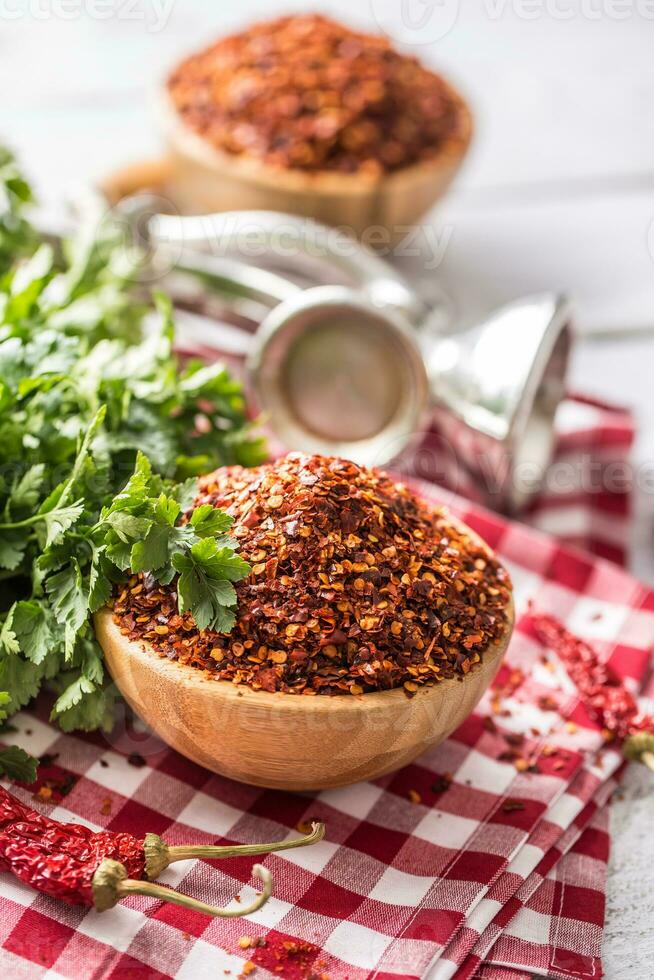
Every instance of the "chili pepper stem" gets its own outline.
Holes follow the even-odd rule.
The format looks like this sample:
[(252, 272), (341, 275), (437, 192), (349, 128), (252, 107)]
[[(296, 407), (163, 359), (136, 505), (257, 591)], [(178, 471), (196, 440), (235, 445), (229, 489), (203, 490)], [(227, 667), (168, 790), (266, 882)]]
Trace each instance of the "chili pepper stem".
[(212, 906), (164, 886), (145, 881), (129, 879), (123, 865), (111, 859), (105, 859), (97, 869), (93, 882), (94, 903), (97, 911), (102, 912), (114, 907), (121, 899), (133, 894), (138, 894), (154, 898), (214, 917), (232, 918), (245, 916), (258, 910), (267, 902), (272, 893), (273, 880), (269, 870), (258, 864), (253, 866), (251, 873), (263, 883), (263, 889), (251, 904), (232, 909)]
[(623, 750), (624, 754), (629, 760), (639, 762), (643, 764), (654, 773), (654, 732), (650, 731), (638, 731), (628, 737), (623, 744)]
[(147, 834), (144, 841), (144, 850), (146, 858), (146, 873), (149, 880), (154, 880), (173, 862), (197, 858), (206, 859), (219, 859), (242, 856), (253, 856), (311, 845), (323, 839), (325, 832), (325, 824), (314, 821), (311, 833), (299, 838), (266, 844), (226, 845), (167, 845), (157, 834)]

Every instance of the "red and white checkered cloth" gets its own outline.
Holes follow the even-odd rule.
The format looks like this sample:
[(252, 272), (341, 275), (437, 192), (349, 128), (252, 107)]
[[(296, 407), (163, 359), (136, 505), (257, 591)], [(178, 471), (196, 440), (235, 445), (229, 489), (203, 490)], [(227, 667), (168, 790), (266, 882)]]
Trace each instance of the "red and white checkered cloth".
[[(55, 731), (40, 711), (20, 714), (10, 740), (50, 757), (41, 775), (69, 791), (45, 807), (54, 817), (143, 834), (153, 830), (172, 842), (250, 842), (295, 836), (297, 824), (318, 817), (327, 823), (327, 840), (311, 848), (271, 855), (265, 860), (275, 876), (274, 898), (247, 920), (215, 920), (147, 898), (133, 897), (105, 914), (69, 907), (35, 893), (7, 875), (0, 875), (0, 966), (8, 976), (99, 980), (103, 978), (215, 978), (239, 975), (248, 959), (256, 966), (255, 980), (330, 976), (331, 980), (388, 980), (482, 976), (491, 980), (515, 980), (535, 974), (567, 978), (599, 975), (607, 850), (605, 807), (622, 765), (620, 753), (607, 746), (579, 703), (566, 674), (534, 637), (526, 604), (559, 616), (570, 629), (592, 642), (636, 692), (646, 680), (654, 637), (654, 594), (613, 564), (558, 544), (556, 539), (458, 500), (455, 510), (499, 552), (514, 577), (518, 618), (515, 634), (495, 689), (450, 739), (401, 771), (372, 782), (316, 794), (289, 794), (241, 785), (211, 774), (177, 755), (152, 736), (121, 724), (112, 736), (72, 737)], [(218, 905), (238, 893), (245, 902), (253, 895), (249, 859), (184, 863), (169, 868), (161, 880)], [(520, 772), (509, 755), (523, 733), (519, 754), (536, 760), (536, 771)], [(584, 531), (598, 549), (609, 543), (602, 523), (588, 522)], [(495, 724), (486, 721), (499, 685), (503, 694)], [(265, 945), (244, 951), (237, 940), (244, 935), (265, 940)], [(136, 750), (147, 764), (130, 766), (127, 756)], [(422, 484), (422, 493), (438, 500), (440, 491)], [(596, 408), (607, 416), (606, 432), (615, 433), (608, 409)], [(18, 793), (30, 802), (33, 790), (24, 787)]]

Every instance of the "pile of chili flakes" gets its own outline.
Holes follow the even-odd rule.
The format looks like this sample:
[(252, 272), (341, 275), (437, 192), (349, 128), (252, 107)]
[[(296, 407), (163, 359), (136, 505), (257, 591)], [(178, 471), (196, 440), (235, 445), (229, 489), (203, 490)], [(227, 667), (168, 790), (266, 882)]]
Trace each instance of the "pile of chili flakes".
[(224, 509), (234, 517), (232, 532), (253, 571), (237, 585), (237, 624), (228, 636), (197, 629), (189, 613), (179, 615), (174, 584), (161, 586), (148, 576), (135, 576), (115, 594), (114, 618), (129, 639), (148, 641), (162, 656), (212, 672), (213, 676), (261, 690), (310, 695), (348, 692), (353, 695), (401, 687), (411, 696), (422, 686), (467, 673), (480, 661), (485, 646), (501, 637), (506, 629), (511, 590), (508, 573), (478, 539), (471, 537), (441, 509), (431, 506), (382, 473), (341, 459), (292, 453), (273, 463), (250, 469), (229, 466), (201, 478), (194, 506), (208, 503)]
[(244, 32), (227, 37), (184, 61), (169, 77), (168, 90), (174, 106), (186, 124), (221, 151), (255, 157), (272, 166), (310, 171), (335, 171), (376, 177), (436, 155), (446, 141), (460, 136), (463, 117), (461, 100), (442, 79), (415, 59), (396, 52), (385, 37), (357, 33), (321, 15), (299, 15), (256, 24)]

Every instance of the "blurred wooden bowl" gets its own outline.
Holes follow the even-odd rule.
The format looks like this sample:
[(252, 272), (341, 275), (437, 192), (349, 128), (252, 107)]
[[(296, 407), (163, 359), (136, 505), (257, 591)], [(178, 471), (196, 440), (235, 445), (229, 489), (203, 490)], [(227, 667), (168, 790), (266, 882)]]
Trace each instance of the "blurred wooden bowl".
[(167, 142), (174, 201), (183, 213), (204, 213), (238, 210), (271, 210), (309, 217), (327, 224), (351, 229), (359, 238), (368, 229), (385, 228), (389, 244), (405, 238), (409, 227), (419, 220), (444, 194), (459, 168), (469, 146), (473, 128), (470, 110), (462, 98), (450, 87), (451, 98), (457, 103), (459, 123), (457, 129), (434, 158), (377, 178), (326, 171), (312, 173), (296, 169), (273, 168), (252, 157), (231, 155), (218, 150), (183, 122), (164, 88), (155, 95), (155, 111), (160, 120)]
[(124, 697), (145, 722), (171, 747), (205, 768), (245, 783), (287, 790), (318, 790), (375, 778), (406, 765), (427, 749), (442, 742), (474, 709), (497, 672), (513, 631), (514, 612), (511, 604), (504, 636), (484, 650), (481, 663), (465, 676), (445, 680), (432, 687), (421, 687), (411, 699), (400, 689), (361, 695), (305, 696), (257, 691), (213, 678), (207, 672), (163, 658), (148, 644), (124, 637), (109, 608), (100, 611), (95, 618), (95, 633), (104, 651), (108, 669)]
[(115, 169), (100, 180), (99, 189), (112, 207), (123, 199), (141, 193), (154, 193), (175, 207), (175, 187), (172, 161), (165, 157), (128, 163)]

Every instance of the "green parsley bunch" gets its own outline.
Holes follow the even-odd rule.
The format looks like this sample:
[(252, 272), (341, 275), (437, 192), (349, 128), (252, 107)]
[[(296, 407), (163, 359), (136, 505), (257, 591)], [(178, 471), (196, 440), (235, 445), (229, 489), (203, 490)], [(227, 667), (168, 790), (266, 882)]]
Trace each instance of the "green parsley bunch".
[[(187, 523), (183, 514), (193, 498), (193, 476), (224, 464), (256, 465), (263, 457), (263, 443), (250, 432), (241, 388), (221, 365), (190, 363), (181, 371), (173, 353), (173, 327), (170, 303), (159, 295), (150, 309), (132, 298), (138, 259), (124, 247), (118, 230), (108, 219), (91, 234), (86, 229), (58, 255), (27, 222), (21, 206), (31, 195), (5, 151), (0, 152), (0, 718), (7, 717), (33, 699), (46, 681), (59, 693), (51, 714), (64, 730), (111, 727), (113, 704), (91, 618), (110, 596), (112, 583), (131, 572), (148, 571), (164, 583), (176, 576), (180, 610), (190, 610), (199, 626), (228, 632), (234, 621), (235, 592), (232, 583), (248, 573), (248, 566), (236, 553), (228, 516), (209, 507), (198, 508)], [(14, 748), (0, 752), (0, 771), (19, 779), (31, 770), (26, 756)]]

